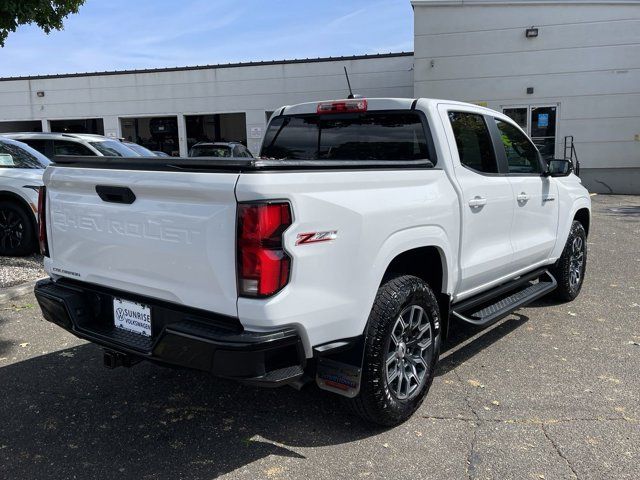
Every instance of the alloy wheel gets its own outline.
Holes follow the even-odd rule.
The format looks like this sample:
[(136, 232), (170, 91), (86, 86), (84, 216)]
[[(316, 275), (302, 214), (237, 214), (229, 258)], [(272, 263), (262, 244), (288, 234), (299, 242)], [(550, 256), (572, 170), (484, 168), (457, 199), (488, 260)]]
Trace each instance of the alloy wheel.
[(21, 218), (14, 210), (6, 209), (2, 209), (0, 212), (0, 247), (4, 250), (12, 250), (21, 246), (24, 235), (24, 226)]
[(412, 305), (405, 308), (396, 319), (385, 352), (385, 374), (387, 383), (391, 392), (400, 400), (407, 400), (418, 394), (428, 377), (433, 353), (433, 332), (429, 318), (425, 310), (417, 305)]
[(581, 237), (577, 237), (573, 240), (571, 248), (569, 281), (572, 288), (576, 288), (581, 284), (584, 265), (584, 242)]

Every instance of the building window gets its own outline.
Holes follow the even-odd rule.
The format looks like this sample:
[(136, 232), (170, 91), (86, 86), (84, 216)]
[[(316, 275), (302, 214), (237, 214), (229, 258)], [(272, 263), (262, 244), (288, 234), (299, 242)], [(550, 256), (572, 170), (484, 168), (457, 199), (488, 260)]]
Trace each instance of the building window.
[(91, 118), (89, 119), (77, 119), (55, 120), (50, 120), (50, 128), (51, 132), (68, 133), (84, 133), (104, 135), (104, 124), (102, 118)]
[(161, 151), (172, 156), (179, 156), (179, 143), (178, 136), (177, 117), (173, 116), (165, 117), (120, 118), (122, 135), (125, 139), (141, 145), (152, 151)]
[(238, 142), (246, 145), (247, 138), (246, 127), (246, 117), (245, 113), (223, 113), (219, 114), (195, 115), (186, 115), (185, 118), (187, 141), (187, 145), (189, 150), (198, 142)]

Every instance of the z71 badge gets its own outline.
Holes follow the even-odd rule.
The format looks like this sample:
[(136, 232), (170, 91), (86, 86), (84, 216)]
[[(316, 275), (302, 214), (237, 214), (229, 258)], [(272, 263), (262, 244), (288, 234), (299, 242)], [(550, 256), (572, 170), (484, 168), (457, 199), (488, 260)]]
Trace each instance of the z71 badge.
[(308, 244), (324, 242), (331, 241), (335, 240), (337, 236), (337, 231), (332, 231), (313, 232), (305, 233), (301, 233), (297, 235), (296, 245)]

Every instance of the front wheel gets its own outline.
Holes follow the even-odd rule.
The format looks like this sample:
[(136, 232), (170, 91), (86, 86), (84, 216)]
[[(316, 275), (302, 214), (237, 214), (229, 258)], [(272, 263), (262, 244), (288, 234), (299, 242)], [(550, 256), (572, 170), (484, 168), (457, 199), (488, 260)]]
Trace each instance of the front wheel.
[(23, 256), (34, 252), (36, 247), (36, 235), (33, 223), (29, 217), (30, 213), (24, 208), (14, 202), (8, 201), (0, 201), (0, 256)]
[(572, 301), (578, 296), (582, 287), (586, 270), (587, 254), (587, 241), (586, 232), (582, 224), (577, 221), (573, 221), (568, 238), (561, 256), (550, 270), (558, 282), (558, 287), (550, 294), (558, 300), (567, 302)]
[(441, 340), (439, 310), (436, 297), (427, 283), (417, 277), (405, 275), (391, 278), (379, 288), (368, 322), (360, 394), (349, 401), (353, 410), (365, 420), (385, 426), (394, 426), (408, 419), (421, 405), (431, 385), (438, 360)]

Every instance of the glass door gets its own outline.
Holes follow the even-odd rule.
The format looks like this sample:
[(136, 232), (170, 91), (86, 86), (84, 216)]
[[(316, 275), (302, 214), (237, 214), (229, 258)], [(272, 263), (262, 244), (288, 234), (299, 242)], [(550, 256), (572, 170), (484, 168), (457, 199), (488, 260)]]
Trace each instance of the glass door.
[(557, 122), (557, 105), (529, 105), (525, 106), (513, 106), (503, 107), (503, 113), (515, 121), (530, 137), (539, 150), (543, 158), (547, 160), (555, 158)]
[(545, 160), (555, 159), (556, 132), (556, 118), (557, 106), (532, 106), (530, 109), (530, 131), (529, 135)]

